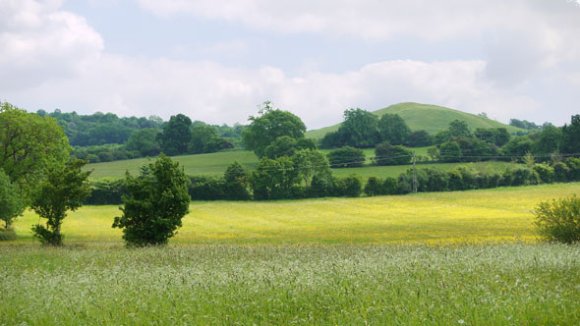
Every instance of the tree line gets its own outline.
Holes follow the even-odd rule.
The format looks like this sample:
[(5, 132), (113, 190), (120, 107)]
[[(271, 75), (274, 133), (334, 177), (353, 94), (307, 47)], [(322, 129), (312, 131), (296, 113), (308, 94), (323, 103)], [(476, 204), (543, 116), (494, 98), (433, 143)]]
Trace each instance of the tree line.
[(112, 113), (104, 113), (98, 112), (91, 115), (80, 115), (75, 112), (65, 113), (57, 109), (50, 113), (43, 110), (36, 111), (39, 116), (54, 118), (63, 129), (72, 147), (72, 154), (76, 157), (92, 163), (105, 162), (143, 157), (154, 157), (163, 152), (169, 155), (179, 155), (216, 152), (225, 149), (240, 147), (241, 132), (244, 126), (212, 125), (199, 121), (193, 121), (182, 113), (170, 117), (169, 121), (163, 121), (160, 117), (154, 116), (146, 117), (119, 117)]

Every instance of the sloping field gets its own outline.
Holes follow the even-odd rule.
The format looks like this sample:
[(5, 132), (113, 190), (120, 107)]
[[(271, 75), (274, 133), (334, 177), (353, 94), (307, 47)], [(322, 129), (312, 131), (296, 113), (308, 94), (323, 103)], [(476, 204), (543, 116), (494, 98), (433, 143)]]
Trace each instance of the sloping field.
[[(249, 171), (254, 170), (258, 163), (258, 159), (253, 152), (245, 151), (228, 151), (215, 153), (180, 156), (172, 157), (173, 160), (179, 162), (184, 168), (187, 175), (198, 176), (222, 176), (229, 165), (235, 161), (237, 161), (241, 164)], [(142, 159), (138, 159), (91, 164), (87, 165), (84, 169), (93, 171), (90, 177), (92, 179), (114, 179), (123, 178), (127, 170), (134, 175), (138, 174), (140, 167), (152, 161), (152, 160), (146, 158)], [(401, 166), (367, 166), (359, 168), (337, 169), (333, 169), (333, 173), (337, 176), (342, 177), (354, 174), (360, 177), (364, 182), (369, 176), (382, 177), (396, 177), (410, 168), (410, 164)], [(473, 166), (476, 170), (485, 171), (503, 171), (512, 163), (498, 162), (479, 162), (477, 163), (457, 163), (423, 164), (418, 165), (419, 169), (425, 167), (441, 169), (446, 171), (460, 165)], [(374, 151), (368, 148), (365, 152), (368, 164), (370, 162), (370, 158), (374, 157)], [(416, 151), (418, 155), (426, 155), (427, 147), (411, 149)], [(330, 150), (322, 150), (323, 153), (328, 153)]]
[[(458, 119), (466, 122), (472, 130), (479, 128), (505, 128), (510, 132), (515, 132), (521, 129), (506, 125), (497, 121), (441, 106), (408, 102), (396, 104), (373, 112), (379, 117), (387, 113), (394, 114), (398, 114), (407, 124), (412, 131), (425, 130), (431, 134), (435, 134), (440, 131), (447, 129), (452, 121)], [(308, 131), (306, 135), (308, 138), (319, 139), (323, 137), (326, 133), (338, 130), (340, 124), (339, 124), (315, 130)]]
[[(413, 195), (347, 199), (343, 198), (266, 202), (196, 202), (191, 205), (189, 215), (185, 218), (183, 227), (172, 243), (185, 244), (330, 244), (430, 243), (495, 242), (534, 241), (536, 237), (531, 210), (541, 201), (580, 193), (580, 183), (572, 183), (461, 192), (427, 193)], [(73, 213), (64, 221), (63, 232), (67, 243), (100, 243), (121, 244), (121, 233), (111, 228), (113, 218), (120, 213), (116, 206), (90, 206)], [(39, 222), (38, 217), (29, 211), (14, 224), (22, 242), (33, 241), (30, 229), (31, 225)]]
[[(170, 158), (175, 161), (180, 163), (184, 168), (186, 175), (222, 176), (225, 171), (234, 161), (238, 161), (244, 168), (252, 170), (256, 167), (258, 160), (255, 154), (249, 151), (226, 151), (216, 153), (176, 156)], [(127, 160), (102, 163), (88, 164), (84, 169), (93, 171), (90, 177), (93, 179), (112, 178), (124, 178), (126, 170), (135, 175), (139, 172), (140, 167), (153, 161), (155, 159), (144, 158), (139, 159)]]

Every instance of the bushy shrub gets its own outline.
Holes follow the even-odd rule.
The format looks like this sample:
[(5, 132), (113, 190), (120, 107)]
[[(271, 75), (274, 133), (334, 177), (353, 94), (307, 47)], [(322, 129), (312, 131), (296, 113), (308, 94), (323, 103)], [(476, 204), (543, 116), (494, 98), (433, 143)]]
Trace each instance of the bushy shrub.
[(333, 181), (331, 177), (326, 177), (322, 176), (314, 175), (311, 182), (309, 187), (306, 189), (306, 193), (309, 198), (313, 198), (322, 197), (332, 196), (334, 192), (334, 188)]
[(548, 165), (549, 164), (539, 163), (541, 164), (536, 164), (533, 166), (533, 170), (537, 173), (542, 183), (550, 183), (554, 181), (554, 168)]
[(354, 176), (349, 176), (341, 179), (335, 178), (333, 181), (334, 187), (334, 192), (335, 196), (344, 197), (359, 197), (362, 191), (362, 186), (361, 182), (358, 177)]
[(123, 198), (122, 216), (114, 218), (113, 227), (123, 229), (123, 238), (128, 245), (133, 246), (160, 245), (166, 244), (171, 237), (175, 235), (177, 230), (182, 224), (182, 218), (188, 213), (190, 200), (188, 192), (188, 185), (189, 181), (180, 165), (162, 154), (155, 162), (142, 167), (140, 175), (132, 178), (128, 173), (126, 178), (127, 188), (127, 193)]
[(331, 151), (328, 155), (329, 162), (332, 168), (344, 168), (361, 167), (365, 161), (365, 156), (363, 151), (359, 149), (352, 147), (347, 146)]
[(380, 179), (376, 177), (369, 177), (366, 184), (364, 188), (364, 191), (366, 195), (371, 196), (381, 195), (382, 193), (382, 183)]
[(534, 211), (536, 218), (536, 223), (541, 234), (549, 240), (567, 243), (572, 243), (580, 241), (580, 199), (574, 195), (570, 197), (546, 202), (541, 202)]
[(121, 180), (107, 180), (92, 182), (90, 184), (91, 190), (91, 194), (84, 200), (84, 204), (89, 205), (117, 205), (122, 203), (122, 197), (126, 192), (126, 187), (125, 180), (119, 179)]
[(380, 144), (375, 147), (375, 164), (380, 166), (395, 165), (402, 165), (410, 163), (413, 155), (413, 153), (402, 146), (396, 145), (392, 145), (386, 142)]
[(199, 176), (190, 177), (190, 183), (188, 188), (188, 192), (192, 200), (223, 200), (227, 198), (226, 193), (226, 184), (224, 178), (213, 177)]
[(387, 177), (383, 182), (383, 186), (384, 194), (389, 195), (399, 194), (398, 193), (398, 188), (397, 179), (396, 179), (392, 177)]
[(536, 185), (540, 183), (540, 178), (537, 172), (531, 168), (525, 167), (519, 167), (512, 169), (505, 172), (506, 177), (509, 176), (511, 181), (511, 186), (532, 185)]

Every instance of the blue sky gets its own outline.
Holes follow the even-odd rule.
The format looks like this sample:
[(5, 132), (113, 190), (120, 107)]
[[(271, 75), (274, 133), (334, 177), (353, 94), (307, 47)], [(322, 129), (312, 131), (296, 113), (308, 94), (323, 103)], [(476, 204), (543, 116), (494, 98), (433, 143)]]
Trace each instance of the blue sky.
[(447, 0), (433, 1), (417, 0), (395, 1), (365, 0), (272, 1), (262, 0), (213, 1), (207, 0), (44, 0), (0, 0), (0, 99), (32, 111), (40, 109), (90, 113), (98, 111), (141, 116), (158, 115), (165, 118), (177, 113), (185, 113), (193, 119), (214, 123), (245, 123), (262, 101), (271, 100), (276, 106), (298, 114), (310, 129), (340, 122), (343, 110), (353, 107), (375, 110), (400, 102), (411, 101), (443, 105), (473, 113), (486, 112), (490, 117), (506, 122), (511, 118), (563, 124), (580, 111), (580, 7), (577, 2), (564, 0)]

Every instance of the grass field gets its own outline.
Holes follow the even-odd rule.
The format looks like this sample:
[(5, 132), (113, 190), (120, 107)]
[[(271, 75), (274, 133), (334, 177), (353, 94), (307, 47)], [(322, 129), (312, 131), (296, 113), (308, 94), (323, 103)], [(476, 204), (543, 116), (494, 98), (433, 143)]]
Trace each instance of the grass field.
[[(265, 202), (194, 202), (190, 207), (190, 214), (184, 218), (182, 227), (173, 242), (181, 244), (335, 244), (441, 243), (523, 241), (532, 241), (536, 239), (531, 210), (541, 201), (565, 196), (575, 193), (580, 194), (580, 183), (571, 183), (525, 187), (504, 188), (476, 191), (437, 193), (421, 193), (414, 195), (346, 199), (342, 198)], [(116, 206), (89, 206), (82, 208), (66, 219), (63, 228), (66, 243), (102, 243), (121, 244), (121, 232), (111, 229), (113, 218), (120, 213)], [(16, 221), (15, 227), (24, 244), (33, 241), (29, 227), (39, 221), (37, 216), (30, 212)]]
[[(183, 166), (186, 174), (194, 176), (222, 176), (229, 165), (235, 161), (237, 161), (241, 164), (249, 171), (254, 170), (258, 163), (258, 158), (252, 152), (246, 151), (228, 151), (218, 153), (177, 156), (172, 158)], [(127, 170), (134, 175), (138, 173), (140, 167), (152, 161), (151, 159), (143, 158), (138, 159), (91, 164), (87, 165), (84, 169), (93, 171), (90, 177), (92, 180), (105, 179), (112, 179), (123, 178)], [(382, 177), (396, 177), (411, 167), (410, 165), (398, 166), (375, 166), (369, 165), (360, 168), (338, 169), (333, 169), (334, 175), (342, 177), (352, 175), (358, 175), (364, 182), (369, 176)], [(419, 168), (425, 167), (442, 169), (446, 171), (460, 165), (464, 165), (471, 166), (480, 171), (503, 171), (512, 163), (500, 162), (478, 162), (476, 163), (449, 163), (427, 164), (418, 164)], [(374, 149), (366, 149), (364, 151), (367, 158), (367, 163), (371, 163), (370, 158), (374, 157)], [(419, 155), (425, 156), (429, 147), (412, 148)], [(322, 153), (328, 153), (330, 150), (323, 150)]]
[[(173, 160), (179, 162), (184, 168), (187, 175), (204, 176), (222, 176), (228, 166), (237, 161), (248, 170), (252, 170), (256, 167), (258, 160), (255, 154), (249, 151), (226, 151), (215, 153), (178, 156), (172, 157)], [(85, 169), (93, 171), (91, 175), (91, 179), (116, 178), (120, 178), (124, 177), (126, 170), (133, 174), (137, 174), (140, 167), (152, 161), (152, 159), (146, 158), (140, 159), (126, 160), (102, 163), (88, 164)]]
[(0, 243), (0, 325), (314, 325), (578, 325), (580, 321), (580, 244), (572, 246), (538, 243), (530, 212), (539, 201), (580, 193), (580, 183), (474, 191), (349, 199), (328, 199), (270, 202), (193, 202), (178, 236), (165, 248), (124, 249), (120, 231), (111, 229), (112, 218), (120, 212), (115, 206), (84, 207), (67, 218), (64, 224), (65, 248), (43, 248), (30, 236), (30, 225), (40, 220), (29, 212), (15, 223), (19, 240)]
[(578, 325), (580, 318), (578, 303), (580, 299), (580, 246), (506, 244), (486, 246), (437, 247), (409, 246), (256, 246), (204, 245), (132, 250), (94, 247), (82, 248), (46, 249), (29, 247), (1, 247), (0, 263), (0, 325), (367, 325)]

